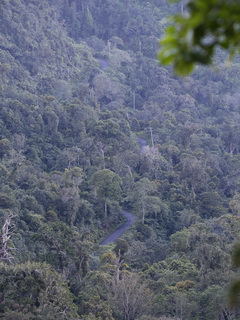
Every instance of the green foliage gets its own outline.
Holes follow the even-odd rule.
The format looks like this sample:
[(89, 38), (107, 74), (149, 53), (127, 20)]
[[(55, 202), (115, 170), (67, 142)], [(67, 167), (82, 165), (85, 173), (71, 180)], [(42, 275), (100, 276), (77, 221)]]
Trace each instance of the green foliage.
[[(223, 288), (236, 274), (229, 261), (233, 242), (239, 241), (240, 222), (238, 214), (238, 204), (240, 180), (239, 113), (239, 66), (237, 58), (232, 67), (220, 66), (217, 73), (199, 68), (192, 78), (179, 79), (172, 76), (171, 71), (160, 66), (155, 58), (158, 47), (158, 36), (162, 34), (167, 22), (166, 16), (179, 10), (178, 4), (168, 5), (165, 1), (109, 0), (49, 1), (8, 0), (0, 8), (1, 29), (0, 70), (0, 227), (3, 227), (5, 217), (11, 211), (17, 214), (7, 248), (14, 248), (13, 266), (2, 265), (2, 288), (8, 292), (4, 314), (0, 314), (5, 319), (43, 319), (68, 318), (120, 320), (127, 316), (123, 306), (124, 289), (128, 287), (134, 312), (129, 314), (129, 318), (154, 319), (176, 318), (208, 320), (239, 317), (238, 313), (232, 315), (225, 305)], [(121, 209), (133, 211), (141, 218), (114, 245), (98, 246), (100, 240), (122, 223)], [(80, 315), (76, 315), (68, 287), (73, 294)], [(43, 270), (36, 273), (36, 262), (47, 263), (52, 267), (40, 265)], [(220, 50), (216, 59), (221, 61), (225, 58)], [(52, 298), (47, 296), (47, 289), (53, 290)], [(39, 305), (42, 296), (45, 307)], [(16, 289), (19, 282), (20, 288), (21, 296)], [(27, 268), (25, 261), (31, 261)], [(65, 280), (62, 288), (62, 276)]]
[(146, 222), (145, 221), (145, 216), (150, 214), (151, 213), (155, 215), (155, 217), (161, 212), (161, 208), (162, 204), (160, 199), (159, 198), (154, 196), (154, 193), (156, 193), (157, 187), (155, 183), (151, 181), (147, 178), (143, 178), (137, 182), (134, 187), (132, 191), (129, 195), (129, 199), (127, 200), (131, 201), (133, 207), (136, 212), (140, 212), (141, 214), (142, 223)]
[(114, 251), (117, 256), (120, 255), (124, 255), (128, 250), (128, 243), (123, 239), (117, 239), (116, 242), (116, 244), (113, 250), (114, 250)]
[[(239, 279), (232, 281), (229, 291), (229, 302), (232, 307), (236, 307), (239, 303), (240, 282), (240, 280)], [(239, 244), (237, 245), (236, 245), (233, 251), (232, 260), (234, 267), (235, 267), (239, 268), (240, 264), (240, 248)]]
[(189, 232), (185, 229), (181, 230), (183, 231), (179, 231), (170, 236), (171, 241), (171, 245), (172, 245), (174, 251), (178, 252), (182, 252), (186, 251), (189, 247), (189, 244), (190, 232)]
[(10, 141), (7, 139), (1, 139), (0, 142), (0, 158), (3, 158), (4, 155), (8, 155), (10, 151), (11, 147), (10, 145)]
[(96, 191), (97, 195), (104, 203), (104, 211), (106, 217), (107, 215), (107, 202), (110, 200), (114, 200), (119, 201), (121, 197), (121, 185), (122, 181), (120, 177), (115, 173), (110, 170), (106, 169), (103, 169), (93, 174), (93, 175), (90, 182), (93, 186), (93, 187)]
[(232, 282), (229, 293), (229, 301), (231, 306), (234, 307), (238, 305), (239, 304), (239, 300), (240, 284), (240, 280), (235, 280), (233, 284)]
[(27, 264), (19, 265), (15, 267), (3, 265), (0, 266), (1, 270), (0, 274), (1, 302), (0, 307), (1, 317), (5, 319), (12, 319), (13, 316), (17, 314), (19, 319), (32, 319), (30, 318), (40, 319), (44, 318), (49, 320), (54, 318), (63, 319), (78, 319), (75, 306), (73, 303), (72, 297), (67, 287), (66, 283), (64, 283), (61, 277), (46, 264), (29, 263)]
[(236, 267), (240, 267), (240, 246), (238, 245), (236, 246), (235, 246), (232, 257), (233, 263), (234, 266)]
[(239, 12), (240, 8), (238, 0), (228, 2), (221, 0), (196, 0), (188, 2), (187, 7), (188, 15), (176, 15), (172, 18), (174, 25), (169, 26), (166, 31), (165, 37), (161, 41), (162, 48), (158, 56), (160, 61), (165, 65), (172, 64), (176, 73), (182, 75), (187, 75), (191, 73), (196, 63), (204, 64), (204, 65), (212, 63), (213, 56), (217, 48), (225, 49), (229, 51), (231, 58), (239, 49), (239, 41), (240, 39), (238, 27), (240, 19)]
[(10, 209), (16, 207), (16, 203), (14, 198), (10, 195), (4, 193), (0, 193), (0, 208), (3, 209)]

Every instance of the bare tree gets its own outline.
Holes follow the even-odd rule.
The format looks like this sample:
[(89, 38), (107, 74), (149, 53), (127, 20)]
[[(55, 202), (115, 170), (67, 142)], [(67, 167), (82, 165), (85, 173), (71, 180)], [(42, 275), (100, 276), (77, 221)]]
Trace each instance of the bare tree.
[(16, 248), (9, 246), (9, 242), (11, 238), (14, 234), (14, 225), (12, 221), (16, 216), (14, 213), (10, 212), (5, 219), (2, 229), (1, 241), (0, 256), (0, 261), (6, 261), (11, 262), (13, 258), (13, 256), (11, 252), (14, 250), (16, 250)]
[(152, 295), (151, 291), (147, 288), (146, 284), (142, 283), (140, 278), (138, 275), (130, 273), (124, 273), (120, 279), (113, 278), (109, 292), (109, 301), (112, 306), (114, 311), (120, 316), (120, 319), (131, 320), (135, 319), (139, 317), (144, 314), (147, 314), (150, 308), (152, 301)]

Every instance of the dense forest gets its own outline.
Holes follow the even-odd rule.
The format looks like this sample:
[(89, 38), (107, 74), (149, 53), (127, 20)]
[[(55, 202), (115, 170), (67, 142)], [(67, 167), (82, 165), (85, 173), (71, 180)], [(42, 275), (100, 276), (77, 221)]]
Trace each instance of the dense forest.
[[(239, 276), (231, 261), (232, 249), (240, 239), (240, 81), (239, 77), (240, 65), (238, 59), (229, 64), (224, 54), (218, 51), (213, 68), (198, 67), (191, 77), (181, 78), (174, 76), (172, 69), (161, 66), (156, 58), (159, 47), (159, 40), (168, 24), (168, 15), (184, 10), (184, 2), (171, 4), (164, 0), (0, 0), (0, 225), (1, 229), (0, 266), (0, 320), (51, 320), (55, 319), (84, 320), (240, 320), (240, 310), (228, 306), (228, 288), (231, 281)], [(124, 223), (123, 209), (138, 217), (134, 223), (114, 244), (98, 245), (114, 230)]]

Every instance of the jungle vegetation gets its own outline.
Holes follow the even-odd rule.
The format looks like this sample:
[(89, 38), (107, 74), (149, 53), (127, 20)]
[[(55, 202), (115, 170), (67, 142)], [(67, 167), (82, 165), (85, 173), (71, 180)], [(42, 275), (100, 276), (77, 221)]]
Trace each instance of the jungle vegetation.
[[(1, 237), (0, 258), (0, 318), (7, 320), (49, 320), (56, 319), (113, 320), (240, 320), (239, 308), (229, 308), (227, 293), (231, 281), (238, 277), (238, 270), (232, 265), (231, 257), (234, 246), (240, 239), (240, 95), (239, 62), (237, 57), (229, 66), (226, 53), (216, 51), (215, 68), (198, 67), (191, 76), (184, 78), (175, 77), (171, 67), (160, 66), (157, 57), (160, 38), (169, 24), (168, 16), (182, 12), (184, 2), (169, 4), (164, 0), (21, 0), (5, 0), (0, 2), (0, 214)], [(129, 211), (138, 217), (137, 223), (112, 245), (99, 246), (100, 242), (124, 221), (120, 210)]]

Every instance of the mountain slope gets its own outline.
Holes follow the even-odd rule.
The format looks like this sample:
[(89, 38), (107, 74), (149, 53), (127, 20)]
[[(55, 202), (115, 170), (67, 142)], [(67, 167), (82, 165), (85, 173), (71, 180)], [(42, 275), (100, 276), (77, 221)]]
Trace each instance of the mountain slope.
[[(128, 283), (139, 295), (143, 291), (147, 293), (141, 319), (168, 317), (190, 319), (219, 319), (226, 314), (238, 320), (238, 311), (233, 315), (227, 306), (224, 289), (235, 274), (230, 260), (233, 243), (239, 240), (239, 131), (238, 62), (227, 68), (222, 52), (218, 54), (218, 71), (198, 68), (192, 77), (181, 79), (174, 77), (171, 70), (159, 66), (155, 58), (158, 48), (158, 39), (167, 24), (167, 15), (180, 9), (177, 4), (169, 5), (164, 1), (101, 1), (7, 0), (1, 5), (0, 12), (0, 206), (1, 227), (10, 221), (7, 233), (10, 238), (0, 255), (3, 272), (12, 281), (1, 298), (0, 317), (7, 319), (21, 312), (19, 319), (52, 318), (51, 308), (44, 311), (38, 304), (37, 297), (45, 294), (46, 284), (37, 271), (46, 262), (46, 275), (50, 274), (54, 282), (59, 276), (66, 282), (56, 289), (67, 294), (66, 302), (74, 319), (77, 313), (81, 319), (122, 319), (127, 317), (119, 301)], [(138, 223), (113, 245), (99, 248), (98, 243), (122, 222), (121, 209), (128, 210), (138, 217)], [(18, 306), (13, 306), (10, 297), (19, 278), (23, 277), (24, 300), (19, 298)], [(28, 280), (38, 288), (29, 295), (37, 298), (29, 304), (29, 297), (24, 288), (28, 286)], [(99, 173), (100, 180), (93, 179), (94, 173)], [(16, 267), (8, 267), (10, 259)], [(0, 279), (4, 287), (4, 274)], [(154, 306), (148, 305), (149, 297)]]

